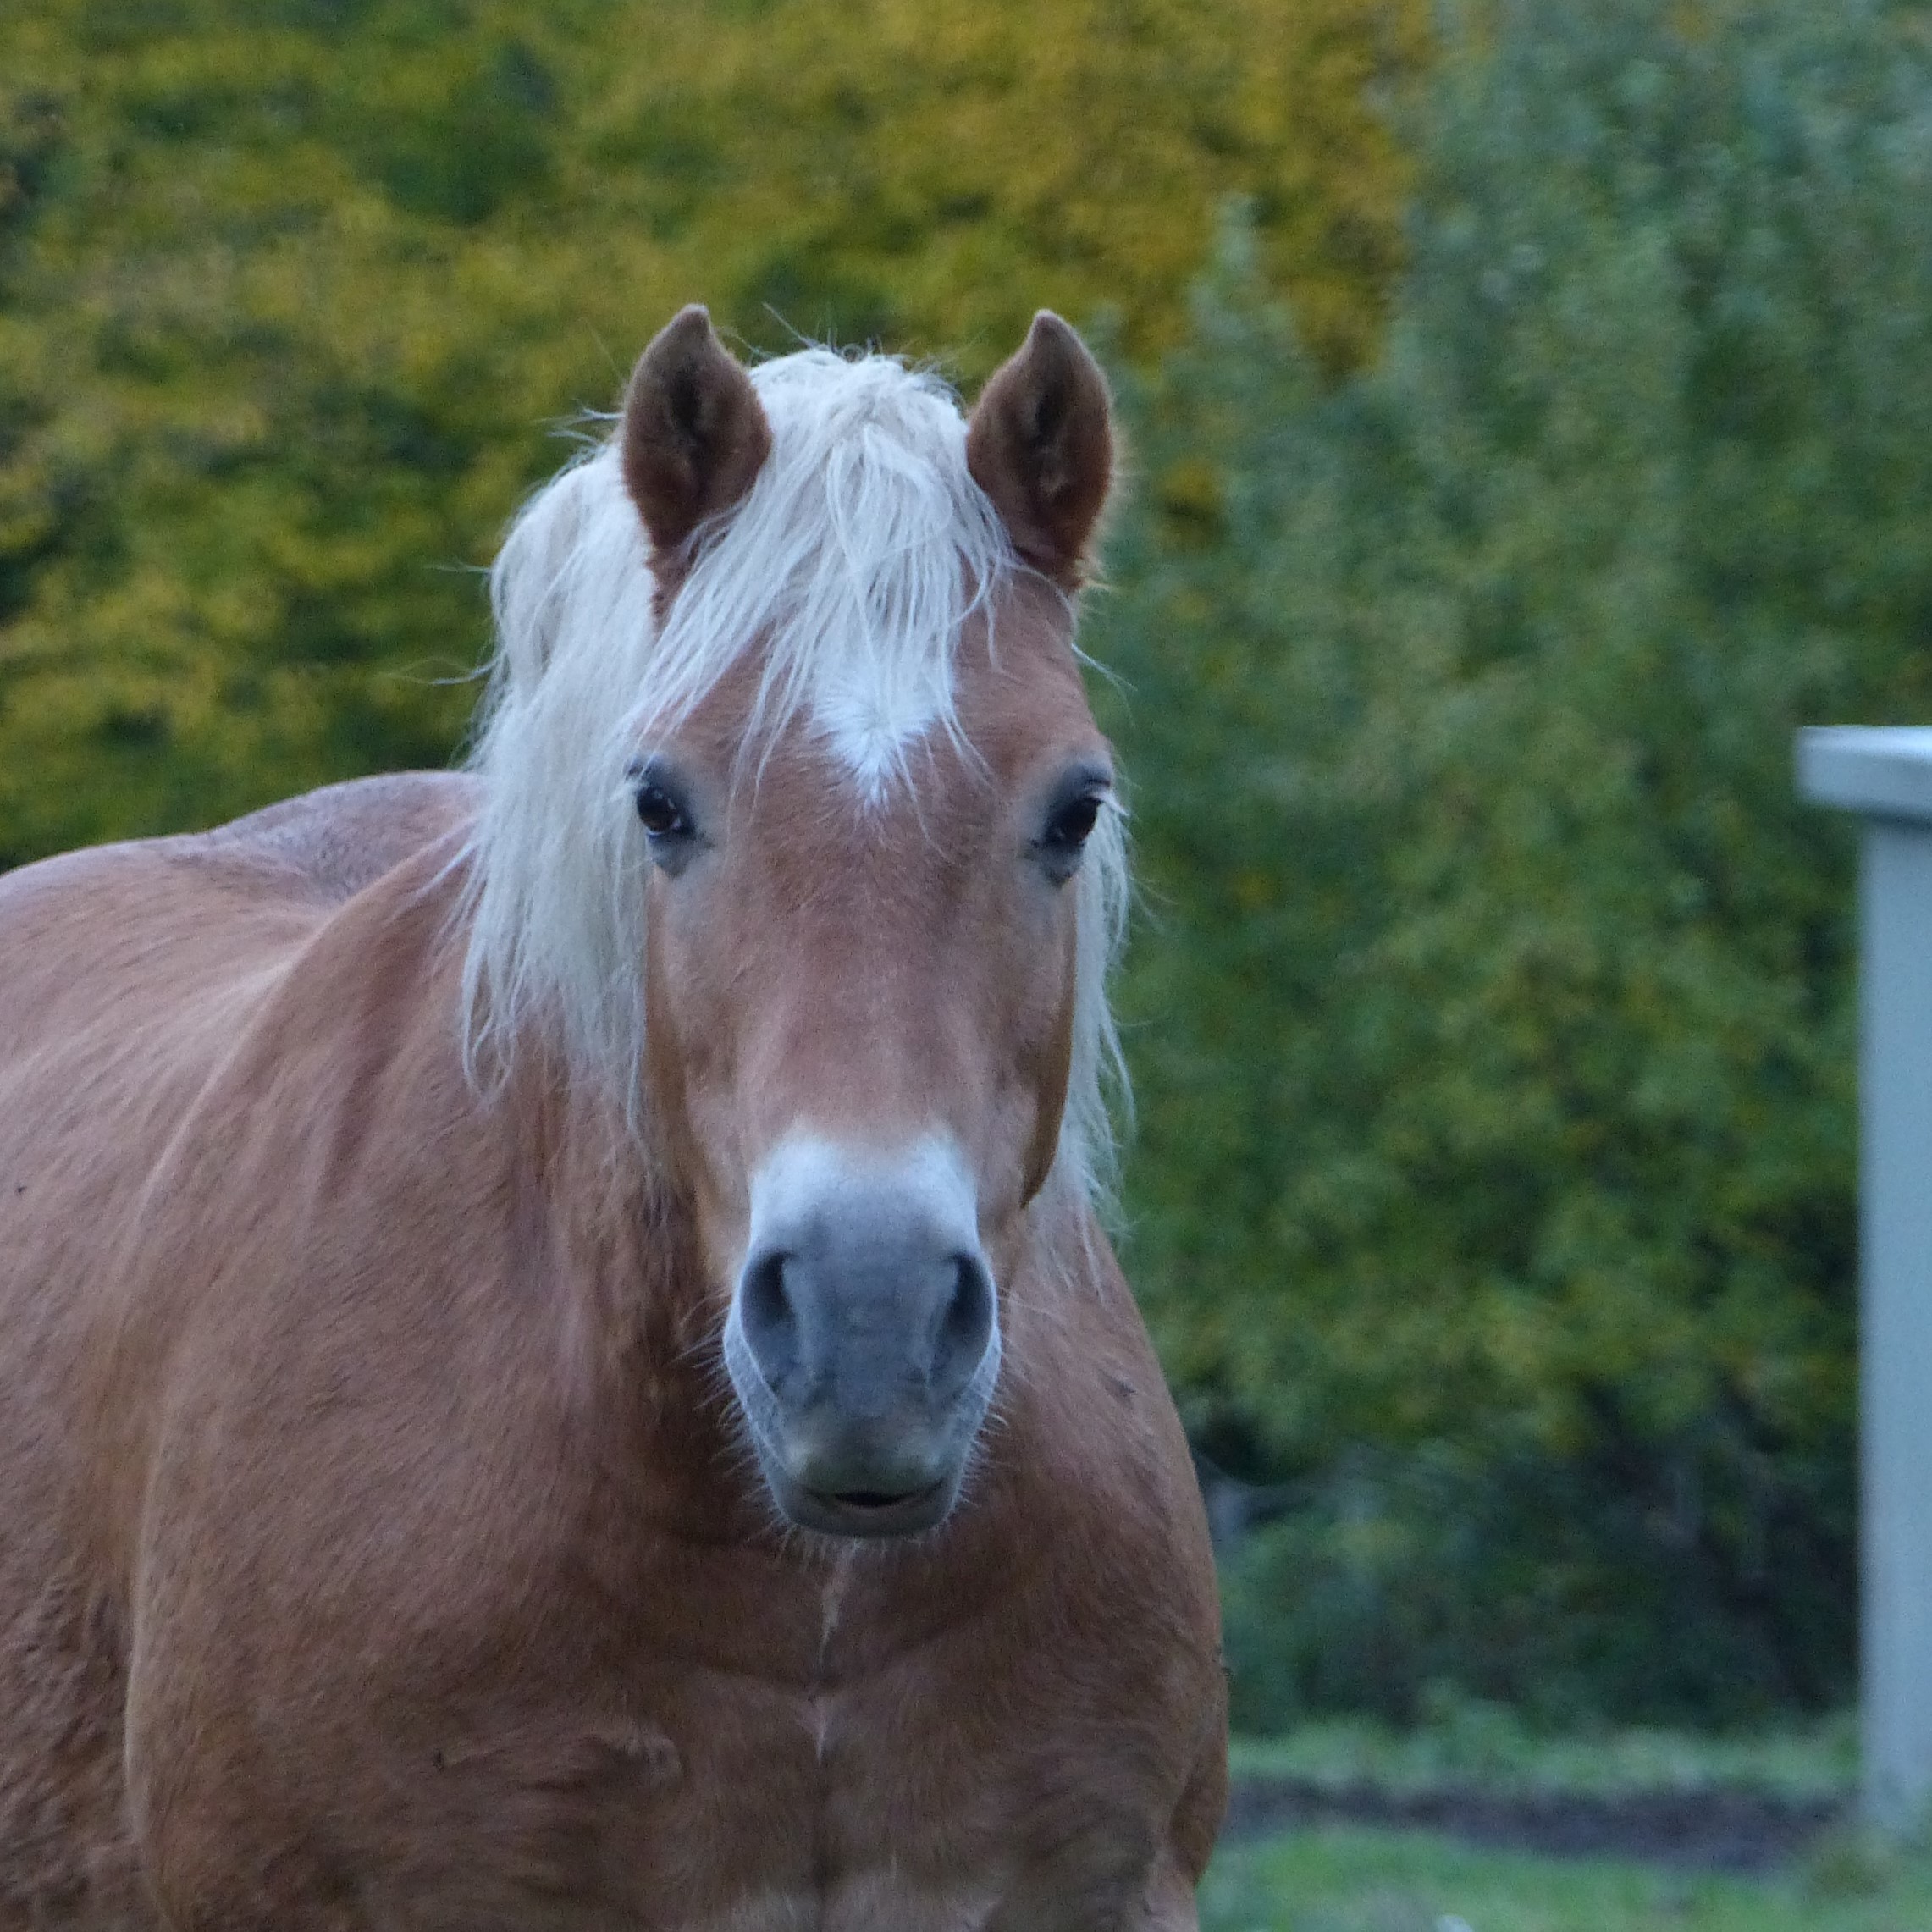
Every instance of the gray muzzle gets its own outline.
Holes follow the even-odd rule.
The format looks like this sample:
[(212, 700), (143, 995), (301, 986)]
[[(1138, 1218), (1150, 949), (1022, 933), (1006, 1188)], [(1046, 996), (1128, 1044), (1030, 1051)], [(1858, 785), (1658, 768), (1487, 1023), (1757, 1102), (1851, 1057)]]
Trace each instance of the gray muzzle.
[(725, 1332), (726, 1361), (765, 1479), (784, 1515), (799, 1526), (848, 1537), (913, 1534), (940, 1522), (952, 1508), (998, 1375), (1000, 1344), (995, 1286), (978, 1238), (972, 1181), (950, 1146), (933, 1140), (898, 1157), (798, 1136), (782, 1143), (753, 1179), (750, 1241)]

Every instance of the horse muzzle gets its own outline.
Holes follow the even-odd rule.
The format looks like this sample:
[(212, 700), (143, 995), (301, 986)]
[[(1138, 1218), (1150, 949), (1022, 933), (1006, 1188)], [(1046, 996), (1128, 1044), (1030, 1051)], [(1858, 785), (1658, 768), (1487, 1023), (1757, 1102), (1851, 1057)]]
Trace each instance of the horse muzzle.
[(917, 1533), (939, 1524), (953, 1507), (998, 1375), (1001, 1341), (995, 1286), (978, 1238), (973, 1181), (950, 1145), (929, 1140), (897, 1157), (796, 1135), (766, 1158), (752, 1181), (750, 1238), (725, 1331), (726, 1362), (765, 1481), (783, 1515), (799, 1526), (842, 1537), (876, 1537)]

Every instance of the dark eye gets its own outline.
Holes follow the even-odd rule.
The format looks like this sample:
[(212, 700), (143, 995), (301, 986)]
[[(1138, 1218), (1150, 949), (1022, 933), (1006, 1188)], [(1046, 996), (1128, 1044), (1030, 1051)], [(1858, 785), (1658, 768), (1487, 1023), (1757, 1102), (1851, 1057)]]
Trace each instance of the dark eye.
[(1041, 863), (1057, 882), (1064, 881), (1078, 869), (1085, 847), (1094, 831), (1104, 803), (1104, 793), (1096, 790), (1082, 790), (1064, 798), (1053, 807), (1035, 848)]
[(638, 814), (649, 836), (654, 840), (688, 835), (692, 828), (685, 811), (676, 800), (660, 786), (647, 781), (638, 785), (635, 795)]
[(1045, 847), (1063, 851), (1076, 851), (1085, 845), (1096, 826), (1101, 803), (1099, 795), (1082, 793), (1058, 806), (1050, 818), (1041, 842)]

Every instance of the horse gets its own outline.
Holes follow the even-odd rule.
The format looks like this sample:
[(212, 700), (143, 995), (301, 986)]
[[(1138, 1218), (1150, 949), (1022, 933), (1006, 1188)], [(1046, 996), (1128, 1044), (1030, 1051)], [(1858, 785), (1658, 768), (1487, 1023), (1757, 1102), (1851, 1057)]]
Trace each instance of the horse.
[(466, 769), (336, 784), (211, 831), (75, 852), (0, 878), (0, 1927), (159, 1932), (1181, 1932), (1225, 1802), (1226, 1703), (1207, 1530), (1179, 1421), (1103, 1230), (1117, 1044), (1106, 995), (1127, 874), (1115, 770), (1085, 697), (1074, 622), (1114, 465), (1107, 386), (1075, 332), (1045, 311), (967, 416), (946, 384), (891, 357), (808, 348), (748, 368), (693, 306), (643, 351), (609, 433), (526, 503), (492, 569), (496, 655)]

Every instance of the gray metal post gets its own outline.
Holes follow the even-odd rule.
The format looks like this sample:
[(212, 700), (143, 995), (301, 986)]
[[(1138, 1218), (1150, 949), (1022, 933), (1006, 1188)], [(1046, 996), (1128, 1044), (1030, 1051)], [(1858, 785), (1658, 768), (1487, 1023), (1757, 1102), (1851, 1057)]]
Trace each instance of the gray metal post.
[(1932, 1812), (1932, 729), (1833, 727), (1802, 731), (1797, 744), (1798, 786), (1806, 797), (1863, 815), (1861, 890), (1860, 1183), (1862, 1729), (1865, 1813), (1874, 1824), (1895, 1831), (1913, 1829)]

